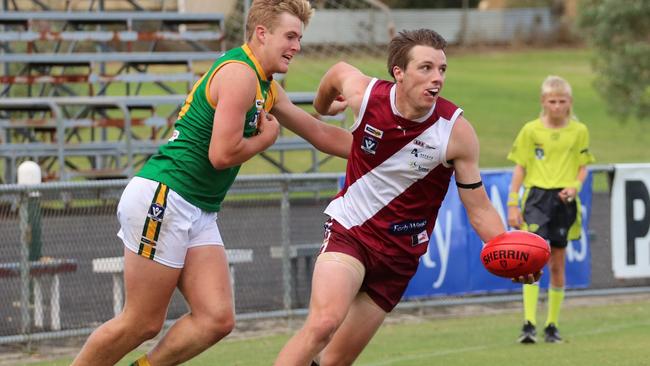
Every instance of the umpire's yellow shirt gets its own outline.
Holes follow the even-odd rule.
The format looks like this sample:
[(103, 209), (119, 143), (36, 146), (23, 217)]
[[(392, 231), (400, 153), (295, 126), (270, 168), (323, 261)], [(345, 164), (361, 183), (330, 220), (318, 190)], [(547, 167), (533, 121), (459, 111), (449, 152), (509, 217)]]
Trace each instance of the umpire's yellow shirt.
[(545, 127), (539, 118), (525, 124), (520, 131), (507, 157), (510, 160), (526, 169), (523, 185), (527, 188), (536, 187), (547, 189), (571, 187), (577, 187), (577, 174), (580, 166), (587, 165), (595, 160), (589, 149), (589, 135), (587, 127), (583, 124), (575, 120), (570, 120), (568, 124), (562, 128), (554, 129)]

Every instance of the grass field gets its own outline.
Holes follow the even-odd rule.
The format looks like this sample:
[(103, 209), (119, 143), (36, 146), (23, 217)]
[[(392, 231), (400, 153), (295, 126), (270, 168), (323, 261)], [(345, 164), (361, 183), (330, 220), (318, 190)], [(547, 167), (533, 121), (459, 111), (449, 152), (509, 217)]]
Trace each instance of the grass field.
[[(578, 298), (568, 298), (562, 314), (561, 330), (566, 341), (562, 344), (551, 344), (521, 345), (515, 342), (522, 321), (519, 304), (500, 304), (473, 308), (467, 311), (457, 310), (461, 307), (425, 309), (425, 315), (399, 313), (389, 318), (355, 364), (359, 366), (432, 366), (438, 365), (453, 366), (498, 366), (515, 365), (538, 366), (635, 366), (648, 365), (650, 358), (650, 317), (650, 296), (644, 295), (625, 299), (617, 298), (598, 299)], [(266, 330), (270, 335), (251, 337), (242, 337), (236, 333), (185, 365), (208, 366), (218, 365), (241, 366), (269, 365), (290, 334), (282, 324), (275, 329)], [(28, 364), (43, 366), (69, 365), (70, 358), (53, 362)], [(143, 351), (133, 353), (118, 364), (125, 366)], [(540, 309), (540, 321), (544, 319), (545, 311)]]

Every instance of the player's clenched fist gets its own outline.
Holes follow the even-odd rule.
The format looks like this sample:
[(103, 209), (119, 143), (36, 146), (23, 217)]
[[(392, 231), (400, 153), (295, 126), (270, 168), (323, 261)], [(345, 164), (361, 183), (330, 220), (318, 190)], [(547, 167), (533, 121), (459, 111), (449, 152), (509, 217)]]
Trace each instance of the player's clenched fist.
[(273, 144), (279, 135), (280, 129), (278, 120), (271, 114), (262, 109), (260, 112), (258, 122), (258, 135), (263, 138), (268, 142), (267, 147)]

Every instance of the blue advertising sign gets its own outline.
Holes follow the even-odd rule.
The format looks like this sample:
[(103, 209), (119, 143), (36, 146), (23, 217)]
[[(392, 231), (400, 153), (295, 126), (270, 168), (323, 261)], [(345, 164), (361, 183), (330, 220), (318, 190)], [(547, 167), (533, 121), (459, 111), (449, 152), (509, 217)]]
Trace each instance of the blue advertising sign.
[[(471, 226), (464, 208), (459, 198), (455, 182), (452, 181), (447, 194), (439, 211), (435, 227), (430, 240), (428, 250), (420, 259), (418, 271), (411, 281), (403, 298), (410, 299), (444, 295), (454, 295), (476, 293), (491, 293), (519, 291), (522, 286), (506, 279), (495, 276), (486, 271), (480, 260), (480, 252), (482, 248), (482, 242)], [(566, 288), (583, 288), (590, 285), (591, 273), (588, 227), (590, 219), (592, 192), (592, 176), (590, 172), (584, 183), (580, 196), (583, 224), (581, 239), (569, 243), (566, 254)], [(483, 182), (492, 203), (506, 225), (507, 208), (506, 204), (512, 172), (508, 171), (482, 173)], [(547, 288), (549, 279), (549, 271), (546, 267), (540, 285)]]

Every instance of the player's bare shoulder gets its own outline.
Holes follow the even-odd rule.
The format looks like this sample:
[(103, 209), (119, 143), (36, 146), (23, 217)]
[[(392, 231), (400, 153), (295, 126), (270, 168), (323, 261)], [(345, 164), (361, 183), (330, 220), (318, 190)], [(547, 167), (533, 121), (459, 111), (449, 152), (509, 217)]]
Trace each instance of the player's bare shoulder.
[(231, 62), (224, 65), (212, 75), (206, 75), (212, 79), (208, 80), (210, 96), (214, 102), (225, 96), (231, 96), (235, 98), (245, 98), (251, 96), (254, 100), (256, 89), (257, 77), (254, 70), (249, 66), (240, 62)]
[(475, 157), (478, 155), (479, 147), (478, 139), (475, 131), (471, 123), (462, 115), (459, 115), (452, 129), (447, 154), (447, 160), (453, 160), (464, 157)]

